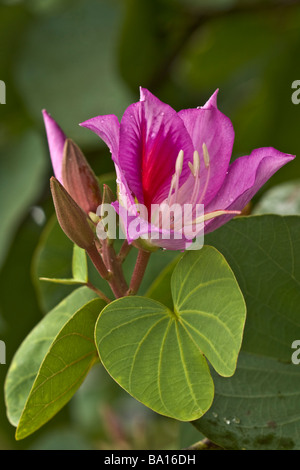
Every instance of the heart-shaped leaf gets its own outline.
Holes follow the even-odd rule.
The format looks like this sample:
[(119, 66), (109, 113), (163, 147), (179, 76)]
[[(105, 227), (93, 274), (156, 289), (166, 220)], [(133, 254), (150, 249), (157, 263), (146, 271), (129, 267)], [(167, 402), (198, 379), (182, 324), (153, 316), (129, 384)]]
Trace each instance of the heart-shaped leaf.
[(241, 342), (245, 317), (245, 304), (239, 287), (231, 270), (223, 256), (213, 247), (205, 247), (198, 252), (192, 251), (185, 253), (174, 270), (171, 281), (174, 308), (170, 309), (156, 300), (142, 297), (130, 297), (119, 299), (106, 306), (101, 313), (96, 325), (95, 336), (100, 358), (104, 366), (113, 378), (134, 397), (158, 413), (183, 421), (193, 420), (203, 415), (211, 405), (214, 393), (214, 387), (205, 355), (221, 375), (233, 375)]

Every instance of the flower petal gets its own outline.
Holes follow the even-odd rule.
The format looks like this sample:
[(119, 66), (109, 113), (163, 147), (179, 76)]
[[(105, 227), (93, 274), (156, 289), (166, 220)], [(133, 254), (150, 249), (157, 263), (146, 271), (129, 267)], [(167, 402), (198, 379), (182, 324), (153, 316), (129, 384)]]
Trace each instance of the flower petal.
[(57, 180), (62, 184), (62, 165), (64, 146), (66, 140), (66, 136), (54, 119), (50, 116), (46, 110), (42, 110), (48, 143), (54, 174)]
[(165, 199), (168, 195), (172, 176), (175, 171), (175, 164), (179, 151), (183, 149), (185, 158), (180, 182), (184, 181), (190, 172), (186, 161), (192, 161), (193, 148), (191, 139), (182, 121), (174, 109), (159, 100), (146, 89), (141, 89), (141, 97), (140, 101), (129, 106), (125, 112), (121, 122), (119, 164), (124, 174), (130, 189), (141, 203), (149, 207), (151, 203), (158, 203)]
[[(208, 204), (217, 193), (223, 183), (230, 160), (234, 141), (234, 132), (232, 124), (229, 118), (217, 109), (217, 90), (203, 107), (182, 110), (178, 114), (183, 121), (192, 139), (194, 147), (202, 157), (203, 153), (202, 148), (204, 142), (207, 147), (210, 159), (210, 169), (208, 186), (202, 201), (197, 201)], [(203, 162), (200, 171), (200, 185), (203, 189), (205, 185), (208, 171)]]
[(185, 250), (192, 244), (193, 240), (188, 238), (181, 232), (176, 232), (173, 230), (162, 229), (152, 224), (147, 220), (139, 215), (138, 212), (134, 213), (134, 208), (132, 207), (128, 210), (117, 201), (111, 204), (119, 216), (122, 230), (129, 244), (141, 238), (145, 240), (149, 246), (158, 247), (170, 250)]
[(97, 134), (106, 144), (109, 148), (112, 154), (112, 159), (117, 162), (119, 147), (119, 135), (120, 125), (117, 116), (113, 115), (105, 115), (92, 118), (78, 125), (85, 127), (91, 130)]
[[(250, 155), (238, 158), (230, 165), (228, 174), (217, 196), (213, 199), (209, 205), (205, 206), (205, 213), (217, 210), (242, 210), (257, 192), (266, 182), (272, 175), (284, 165), (295, 158), (295, 156), (283, 153), (271, 147), (255, 149)], [(229, 221), (235, 215), (224, 215), (212, 220), (207, 223), (205, 231), (207, 234)]]

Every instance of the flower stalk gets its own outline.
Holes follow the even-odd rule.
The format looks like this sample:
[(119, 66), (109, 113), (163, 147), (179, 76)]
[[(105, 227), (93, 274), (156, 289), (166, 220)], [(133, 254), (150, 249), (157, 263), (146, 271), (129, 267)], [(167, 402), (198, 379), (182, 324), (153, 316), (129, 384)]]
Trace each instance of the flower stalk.
[(138, 291), (144, 276), (145, 272), (151, 253), (152, 252), (141, 250), (141, 248), (138, 252), (136, 263), (132, 276), (130, 284), (129, 289), (126, 294), (127, 295), (133, 295), (137, 294)]

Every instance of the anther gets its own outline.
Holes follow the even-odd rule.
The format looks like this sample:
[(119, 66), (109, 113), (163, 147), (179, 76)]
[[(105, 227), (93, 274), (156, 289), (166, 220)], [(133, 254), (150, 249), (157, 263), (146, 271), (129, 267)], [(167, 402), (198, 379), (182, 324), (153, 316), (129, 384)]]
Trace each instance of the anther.
[(193, 165), (189, 160), (188, 165), (193, 176), (195, 176), (194, 170), (194, 166)]
[(208, 168), (210, 164), (210, 158), (207, 147), (205, 143), (203, 143), (202, 148), (203, 152), (203, 156), (205, 167)]
[(175, 167), (175, 172), (179, 175), (181, 174), (183, 166), (183, 162), (184, 154), (183, 150), (180, 150), (177, 157)]
[(199, 154), (197, 150), (195, 150), (193, 154), (193, 167), (195, 176), (199, 171), (200, 169), (200, 159)]

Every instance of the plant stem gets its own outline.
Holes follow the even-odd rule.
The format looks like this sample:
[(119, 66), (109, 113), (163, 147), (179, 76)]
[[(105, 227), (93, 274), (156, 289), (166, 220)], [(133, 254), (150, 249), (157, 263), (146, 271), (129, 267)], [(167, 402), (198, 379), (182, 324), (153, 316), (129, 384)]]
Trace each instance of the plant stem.
[(91, 283), (88, 281), (86, 284), (86, 286), (92, 290), (102, 299), (107, 303), (110, 303), (111, 301), (104, 293), (97, 288)]
[(117, 258), (120, 263), (123, 263), (125, 259), (129, 253), (132, 247), (132, 245), (129, 245), (127, 240), (125, 240), (121, 247), (121, 248), (118, 254)]
[(134, 295), (137, 293), (141, 283), (148, 263), (150, 256), (151, 252), (146, 251), (142, 250), (139, 250), (136, 263), (131, 280), (130, 284), (129, 289), (127, 292), (127, 295)]
[(109, 279), (110, 286), (116, 298), (119, 298), (125, 296), (128, 290), (128, 286), (123, 273), (122, 266), (118, 259), (115, 251), (113, 245), (106, 240), (104, 240), (102, 244), (102, 248), (103, 260), (109, 271), (112, 275), (111, 279)]
[(101, 256), (98, 251), (95, 245), (92, 245), (87, 251), (88, 254), (95, 267), (102, 278), (108, 281), (111, 279), (112, 275), (107, 268), (104, 263)]

